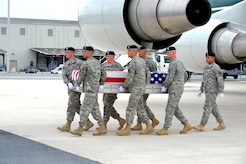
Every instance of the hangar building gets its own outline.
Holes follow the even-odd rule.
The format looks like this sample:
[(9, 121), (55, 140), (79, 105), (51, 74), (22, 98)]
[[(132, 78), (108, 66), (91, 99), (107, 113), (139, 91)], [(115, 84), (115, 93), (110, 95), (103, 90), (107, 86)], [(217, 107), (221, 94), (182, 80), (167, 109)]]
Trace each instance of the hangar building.
[[(79, 27), (79, 23), (77, 21), (55, 20), (32, 19), (14, 18), (10, 18), (9, 24), (7, 18), (0, 17), (0, 68), (4, 69), (4, 67), (6, 71), (15, 71), (17, 72), (30, 67), (36, 68), (42, 71), (49, 71), (59, 65), (65, 62), (64, 52), (64, 48), (68, 46), (73, 46), (76, 50), (76, 55), (80, 58), (82, 58), (81, 49), (84, 45), (89, 45), (83, 37)], [(94, 55), (98, 58), (102, 58), (104, 53), (96, 49)], [(8, 63), (9, 65), (9, 70), (6, 70)]]

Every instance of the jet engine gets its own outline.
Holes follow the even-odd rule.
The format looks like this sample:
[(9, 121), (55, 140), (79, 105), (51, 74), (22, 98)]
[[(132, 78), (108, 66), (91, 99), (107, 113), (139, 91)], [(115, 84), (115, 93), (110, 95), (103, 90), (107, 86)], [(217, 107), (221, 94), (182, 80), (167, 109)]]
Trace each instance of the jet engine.
[(220, 12), (213, 15), (209, 22), (205, 25), (184, 33), (178, 41), (174, 45), (177, 49), (177, 55), (180, 60), (182, 60), (185, 66), (189, 71), (194, 72), (201, 73), (206, 64), (205, 59), (205, 53), (209, 51), (215, 53), (216, 57), (216, 63), (219, 64), (222, 69), (226, 70), (230, 70), (238, 67), (242, 63), (246, 60), (246, 20), (244, 17), (245, 13), (246, 1), (244, 1)]
[(113, 50), (117, 53), (126, 53), (126, 45), (130, 44), (143, 45), (151, 49), (161, 49), (173, 44), (181, 37), (182, 33), (190, 30), (198, 26), (202, 26), (208, 22), (211, 16), (211, 8), (209, 2), (206, 0), (82, 0), (79, 10), (79, 22), (80, 28), (84, 36), (89, 43), (96, 48), (102, 50), (102, 51)]

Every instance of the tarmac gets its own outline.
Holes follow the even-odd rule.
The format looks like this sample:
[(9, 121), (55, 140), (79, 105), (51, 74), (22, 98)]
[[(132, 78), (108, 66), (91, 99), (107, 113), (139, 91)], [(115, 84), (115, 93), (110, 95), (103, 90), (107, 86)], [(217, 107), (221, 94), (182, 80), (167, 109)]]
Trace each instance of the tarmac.
[[(108, 124), (108, 134), (101, 136), (93, 136), (92, 134), (98, 126), (95, 120), (90, 115), (90, 118), (95, 125), (87, 132), (83, 132), (83, 136), (79, 137), (66, 132), (60, 132), (56, 128), (62, 125), (66, 122), (66, 110), (68, 98), (67, 89), (62, 80), (60, 75), (53, 76), (49, 75), (41, 77), (37, 75), (15, 75), (0, 73), (0, 164), (17, 163), (47, 163), (69, 163), (65, 160), (60, 160), (71, 156), (88, 160), (85, 161), (71, 159), (70, 163), (90, 163), (121, 164), (140, 164), (156, 163), (154, 164), (171, 163), (179, 164), (188, 163), (202, 163), (244, 164), (246, 161), (246, 131), (244, 127), (246, 119), (246, 76), (242, 76), (236, 80), (231, 77), (225, 80), (225, 88), (224, 92), (225, 96), (223, 99), (217, 99), (217, 104), (226, 125), (226, 129), (221, 131), (212, 131), (217, 125), (215, 118), (211, 115), (204, 132), (199, 132), (192, 130), (187, 134), (178, 134), (183, 126), (174, 116), (171, 128), (169, 130), (169, 134), (164, 136), (158, 136), (154, 133), (163, 127), (165, 112), (168, 94), (151, 94), (148, 100), (148, 104), (160, 122), (153, 133), (146, 135), (140, 135), (138, 131), (132, 131), (130, 136), (117, 136), (116, 132), (119, 122), (111, 118)], [(201, 75), (192, 75), (191, 81), (185, 84), (185, 89), (179, 105), (190, 124), (194, 126), (199, 124), (201, 119), (205, 98), (203, 94), (201, 98), (196, 96), (201, 84)], [(123, 93), (118, 95), (118, 99), (115, 103), (115, 107), (123, 118), (125, 118), (125, 110), (128, 102), (129, 94)], [(35, 149), (29, 142), (39, 143), (40, 147), (45, 145), (52, 150), (44, 149)], [(72, 127), (73, 130), (78, 127), (79, 116), (76, 114)], [(99, 97), (99, 103), (101, 111), (103, 110), (102, 95), (100, 92)], [(23, 138), (28, 140), (21, 145), (26, 146), (25, 149), (18, 145)], [(35, 156), (26, 155), (35, 150), (39, 153)], [(47, 153), (54, 149), (57, 151), (61, 151), (64, 153)], [(17, 145), (18, 151), (14, 153), (14, 151), (13, 145)], [(21, 151), (22, 159), (18, 156)], [(136, 116), (133, 124), (136, 125)], [(8, 135), (3, 140), (3, 135)], [(13, 153), (17, 155), (7, 156)], [(5, 151), (10, 153), (3, 153)]]

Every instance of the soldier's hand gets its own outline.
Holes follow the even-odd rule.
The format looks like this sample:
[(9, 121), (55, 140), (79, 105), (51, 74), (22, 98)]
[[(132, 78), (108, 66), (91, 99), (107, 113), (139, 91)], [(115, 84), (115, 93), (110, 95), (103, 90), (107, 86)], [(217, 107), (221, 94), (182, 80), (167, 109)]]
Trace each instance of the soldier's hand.
[(79, 86), (78, 85), (74, 91), (79, 92), (83, 92), (83, 84), (82, 82)]
[(167, 92), (167, 88), (163, 86), (161, 88), (161, 92), (164, 92), (162, 93)]
[(73, 84), (71, 83), (69, 83), (68, 86), (69, 89), (73, 89)]
[(124, 92), (125, 90), (122, 86), (122, 84), (118, 89), (119, 92)]
[(73, 91), (79, 92), (83, 92), (82, 89), (82, 87), (77, 86), (75, 90)]
[(202, 97), (201, 96), (203, 92), (200, 90), (199, 90), (197, 94), (198, 97)]
[(99, 92), (103, 92), (104, 88), (103, 84), (102, 86), (101, 84), (99, 87)]
[(218, 96), (220, 98), (224, 98), (224, 93), (219, 93)]

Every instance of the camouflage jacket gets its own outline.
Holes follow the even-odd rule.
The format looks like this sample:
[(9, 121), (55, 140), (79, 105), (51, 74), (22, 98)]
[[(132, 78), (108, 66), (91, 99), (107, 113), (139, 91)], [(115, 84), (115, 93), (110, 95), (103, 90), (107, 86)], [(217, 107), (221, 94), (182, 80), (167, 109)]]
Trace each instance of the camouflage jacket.
[[(141, 58), (137, 56), (134, 56), (129, 64), (128, 70), (128, 74), (125, 81), (122, 86), (124, 87), (122, 88), (128, 88), (130, 92), (135, 89), (138, 88), (138, 89), (142, 89), (142, 91), (144, 91), (146, 84), (146, 77), (147, 71), (149, 72), (149, 70), (146, 65), (144, 60)], [(149, 74), (151, 73), (147, 73)]]
[(106, 62), (107, 63), (103, 63), (103, 67), (105, 71), (123, 71), (124, 69), (121, 64), (115, 61), (113, 64), (110, 64)]
[(208, 65), (204, 68), (203, 81), (200, 90), (204, 92), (211, 93), (222, 93), (224, 88), (223, 74), (219, 66), (215, 63)]
[(69, 60), (64, 63), (63, 68), (62, 75), (64, 83), (68, 85), (68, 83), (70, 83), (74, 84), (74, 81), (72, 79), (72, 74), (74, 70), (80, 70), (80, 69), (83, 64), (85, 62), (75, 57), (74, 60), (70, 61)]
[(149, 68), (150, 72), (156, 72), (157, 70), (157, 66), (155, 62), (154, 62), (152, 58), (148, 57), (147, 57), (145, 61), (148, 68)]
[(89, 93), (97, 93), (99, 89), (99, 85), (103, 85), (106, 78), (106, 73), (101, 64), (98, 60), (92, 57), (90, 58), (88, 58), (83, 65), (80, 70), (80, 72), (77, 84), (80, 85), (82, 82), (83, 84), (83, 88), (84, 92)]
[(182, 93), (184, 88), (184, 84), (186, 81), (188, 77), (186, 70), (182, 62), (176, 59), (172, 60), (171, 59), (168, 70), (168, 74), (164, 82), (164, 86), (167, 88), (169, 93)]

